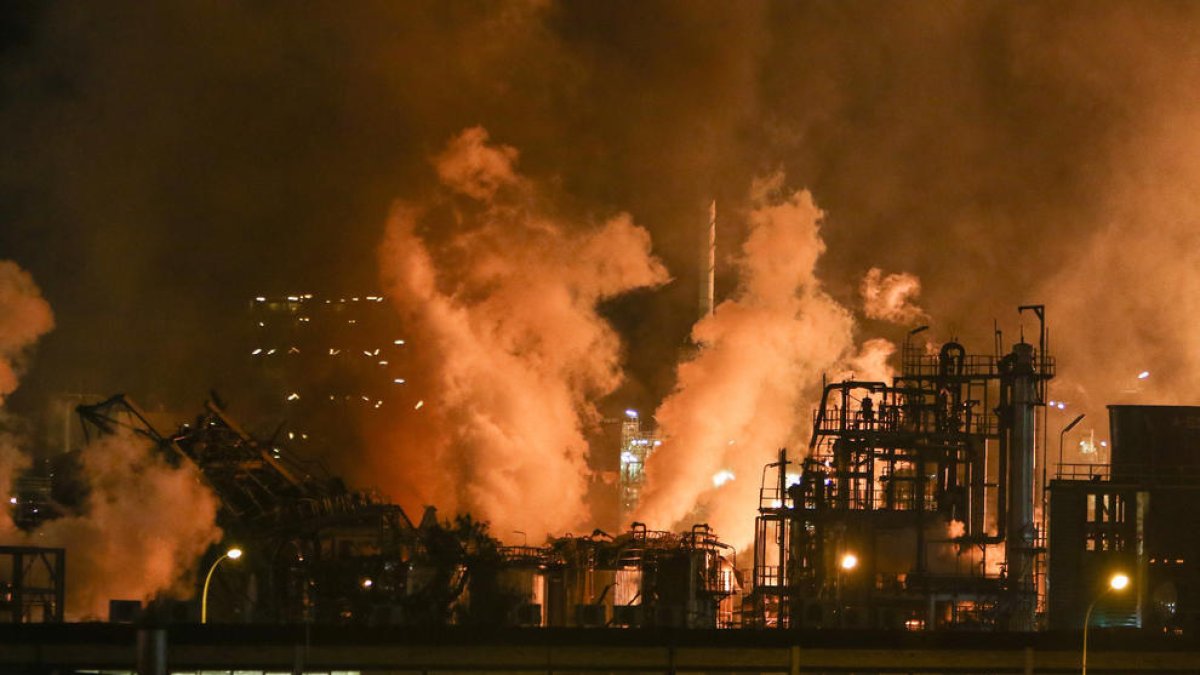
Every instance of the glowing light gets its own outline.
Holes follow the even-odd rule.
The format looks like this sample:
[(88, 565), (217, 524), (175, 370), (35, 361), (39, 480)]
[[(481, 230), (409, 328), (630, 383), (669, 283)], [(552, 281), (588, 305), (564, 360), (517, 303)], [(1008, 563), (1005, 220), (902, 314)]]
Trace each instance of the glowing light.
[(226, 555), (232, 560), (237, 560), (243, 555), (243, 551), (239, 548), (234, 547), (228, 550)]
[(791, 486), (798, 485), (801, 481), (801, 475), (793, 473), (787, 473), (786, 476), (786, 485)]
[(718, 472), (712, 477), (712, 480), (714, 487), (719, 487), (735, 479), (736, 477), (732, 471), (726, 469)]
[(392, 381), (396, 384), (405, 384), (406, 382), (407, 381), (403, 378), (397, 378)]
[(1061, 410), (1065, 409), (1066, 405), (1062, 402), (1058, 402), (1056, 407), (1060, 410)]
[(252, 351), (252, 355), (258, 355), (262, 353), (263, 352), (263, 348), (258, 348)]
[(414, 407), (414, 410), (418, 410), (422, 408), (424, 405), (424, 400), (419, 400)]
[(291, 401), (299, 400), (300, 397), (298, 393), (294, 392), (288, 396), (286, 400)]
[(841, 558), (839, 563), (841, 568), (848, 571), (857, 567), (858, 563), (858, 557), (853, 553), (845, 553)]
[(259, 296), (254, 299), (258, 302), (265, 302), (266, 300), (266, 298), (261, 296)]
[(362, 580), (361, 584), (364, 589), (370, 589), (373, 585), (373, 580), (369, 578), (366, 578)]
[(404, 339), (399, 339), (394, 341), (395, 346), (396, 345), (402, 345), (406, 344)]
[(300, 298), (296, 296), (287, 296), (287, 300), (290, 302), (297, 302), (301, 299)]
[(268, 355), (273, 355), (276, 351), (276, 349), (275, 348), (271, 348), (265, 353)]
[(625, 410), (625, 414), (628, 418), (633, 419), (638, 419), (638, 411), (631, 409)]
[(18, 498), (16, 497), (11, 497), (9, 501), (11, 503), (9, 504), (14, 504), (14, 505), (18, 503)]
[(390, 363), (386, 360), (382, 360), (378, 362), (378, 365), (383, 366), (385, 366), (389, 364)]
[(1130, 579), (1128, 576), (1122, 573), (1117, 573), (1112, 576), (1109, 581), (1109, 584), (1112, 589), (1119, 591), (1124, 589), (1129, 585)]
[(620, 458), (622, 465), (628, 464), (637, 463), (638, 459), (633, 453), (627, 451), (621, 452)]
[(1148, 378), (1150, 375), (1149, 371), (1142, 371), (1137, 377), (1137, 379), (1143, 380)]

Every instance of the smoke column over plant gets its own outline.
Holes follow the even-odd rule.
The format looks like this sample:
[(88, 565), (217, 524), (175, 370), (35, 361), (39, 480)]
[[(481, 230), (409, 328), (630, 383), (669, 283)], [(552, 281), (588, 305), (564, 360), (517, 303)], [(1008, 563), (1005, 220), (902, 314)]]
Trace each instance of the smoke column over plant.
[(431, 504), (488, 519), (502, 536), (519, 529), (531, 538), (586, 527), (589, 515), (584, 503), (588, 479), (586, 430), (598, 420), (595, 402), (621, 384), (620, 338), (597, 312), (597, 305), (608, 299), (667, 281), (666, 270), (650, 252), (650, 236), (622, 213), (597, 224), (568, 223), (555, 217), (541, 188), (516, 172), (517, 150), (489, 142), (487, 131), (473, 126), (455, 137), (432, 161), (441, 185), (428, 202), (395, 204), (380, 253), (385, 292), (407, 322), (418, 370), (408, 380), (421, 398), (404, 406), (382, 454), (372, 458), (384, 478), (381, 483), (409, 507)]

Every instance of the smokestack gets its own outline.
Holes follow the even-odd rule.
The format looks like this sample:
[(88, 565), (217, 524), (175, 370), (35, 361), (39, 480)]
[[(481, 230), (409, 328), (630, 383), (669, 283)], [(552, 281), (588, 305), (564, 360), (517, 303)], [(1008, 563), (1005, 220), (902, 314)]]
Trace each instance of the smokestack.
[(711, 202), (707, 232), (707, 236), (702, 237), (700, 252), (699, 303), (699, 320), (711, 316), (714, 310), (715, 280), (716, 213), (716, 204), (715, 199)]

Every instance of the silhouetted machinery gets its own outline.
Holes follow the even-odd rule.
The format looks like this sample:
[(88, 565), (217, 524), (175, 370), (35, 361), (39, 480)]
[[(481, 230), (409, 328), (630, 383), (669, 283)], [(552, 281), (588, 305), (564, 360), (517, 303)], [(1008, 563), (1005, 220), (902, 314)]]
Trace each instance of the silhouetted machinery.
[[(77, 412), (84, 423), (85, 437), (127, 430), (152, 442), (176, 462), (191, 463), (221, 503), (218, 521), (229, 539), (247, 548), (240, 588), (226, 588), (229, 602), (219, 602), (220, 591), (213, 589), (216, 617), (232, 618), (289, 621), (344, 622), (427, 620), (446, 615), (461, 590), (461, 548), (431, 515), (415, 526), (401, 508), (370, 492), (352, 491), (315, 464), (305, 464), (274, 442), (257, 440), (240, 428), (215, 400), (209, 400), (196, 420), (167, 435), (154, 427), (147, 414), (125, 395), (116, 395), (98, 404), (78, 406)], [(431, 556), (452, 572), (437, 575), (423, 571)], [(234, 566), (228, 566), (221, 579), (237, 578)]]
[(741, 585), (736, 577), (734, 553), (707, 525), (699, 524), (683, 533), (648, 530), (644, 524), (634, 523), (631, 530), (615, 537), (598, 530), (588, 536), (555, 538), (545, 547), (509, 547), (502, 550), (506, 560), (503, 582), (505, 587), (521, 599), (509, 623), (531, 626), (716, 628), (736, 626)]
[[(753, 621), (762, 626), (907, 628), (984, 627), (1026, 631), (1034, 629), (1044, 549), (1035, 518), (1035, 410), (1044, 403), (1045, 382), (1054, 376), (1054, 363), (1045, 353), (1044, 322), (1038, 347), (1019, 341), (1009, 353), (992, 355), (969, 355), (961, 344), (950, 341), (931, 353), (905, 341), (902, 373), (891, 383), (851, 381), (827, 384), (815, 416), (808, 455), (796, 465), (781, 451), (773, 480), (765, 472), (757, 524), (754, 571)], [(1044, 321), (1041, 306), (1021, 307)]]
[[(415, 525), (400, 508), (369, 492), (351, 491), (316, 464), (304, 463), (274, 441), (260, 441), (241, 429), (213, 399), (198, 417), (169, 435), (158, 431), (147, 414), (126, 396), (118, 395), (100, 403), (77, 407), (87, 439), (96, 434), (133, 433), (153, 443), (175, 462), (192, 464), (220, 502), (219, 523), (229, 540), (241, 543), (247, 552), (239, 564), (222, 567), (223, 590), (214, 589), (210, 603), (216, 620), (259, 620), (288, 622), (593, 626), (626, 625), (701, 627), (732, 625), (736, 586), (730, 550), (704, 525), (682, 534), (647, 531), (644, 525), (616, 538), (598, 532), (589, 537), (562, 537), (545, 547), (503, 547), (487, 533), (487, 525), (464, 515), (442, 524), (431, 507)], [(214, 549), (205, 565), (221, 554)]]
[[(1143, 627), (1158, 631), (1194, 633), (1200, 622), (1200, 513), (1195, 506), (1200, 500), (1200, 407), (1109, 405), (1111, 461), (1107, 463), (1073, 463), (1060, 465), (1051, 484), (1049, 597), (1049, 626), (1053, 629), (1079, 628), (1090, 603), (1095, 601), (1093, 625), (1103, 626)], [(1118, 570), (1133, 579), (1130, 591), (1122, 593), (1104, 593), (1108, 578)]]

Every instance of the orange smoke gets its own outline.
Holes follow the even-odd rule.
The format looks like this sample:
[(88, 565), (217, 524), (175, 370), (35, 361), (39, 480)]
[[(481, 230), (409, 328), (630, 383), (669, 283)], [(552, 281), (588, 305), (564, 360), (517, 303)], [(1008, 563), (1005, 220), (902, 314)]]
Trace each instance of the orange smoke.
[(868, 318), (877, 319), (899, 324), (907, 324), (925, 318), (925, 312), (915, 304), (915, 297), (920, 294), (920, 281), (916, 276), (906, 273), (897, 273), (885, 275), (880, 268), (871, 268), (865, 276), (860, 287), (864, 311)]
[[(28, 352), (39, 338), (54, 327), (53, 312), (30, 275), (13, 262), (0, 259), (0, 414), (3, 414), (4, 399), (18, 387), (18, 376)], [(0, 535), (14, 528), (7, 502), (12, 492), (12, 483), (16, 473), (28, 465), (29, 459), (21, 453), (16, 438), (0, 431), (0, 500)]]
[(124, 430), (118, 435), (104, 437), (82, 449), (81, 464), (90, 493), (83, 513), (50, 521), (22, 538), (27, 545), (62, 547), (67, 550), (67, 620), (79, 620), (106, 617), (109, 599), (149, 600), (160, 595), (179, 598), (190, 597), (195, 587), (196, 564), (207, 548), (221, 539), (221, 530), (214, 525), (219, 503), (201, 482), (197, 470), (188, 462), (177, 468), (171, 467), (150, 442)]
[[(656, 527), (671, 527), (690, 517), (707, 520), (727, 542), (741, 548), (752, 540), (762, 469), (783, 445), (790, 448), (794, 457), (807, 443), (804, 437), (822, 373), (836, 366), (852, 346), (853, 318), (824, 291), (814, 269), (825, 248), (819, 229), (822, 214), (807, 191), (782, 192), (782, 174), (754, 184), (748, 234), (738, 259), (739, 286), (733, 297), (695, 325), (692, 335), (700, 350), (692, 359), (679, 365), (676, 387), (655, 413), (665, 443), (647, 462), (647, 484), (636, 517)], [(721, 473), (723, 482), (712, 479)]]
[(585, 428), (596, 420), (595, 400), (614, 391), (622, 380), (620, 339), (595, 309), (603, 300), (667, 281), (667, 271), (651, 253), (649, 235), (622, 213), (595, 227), (579, 228), (547, 214), (538, 187), (515, 171), (516, 149), (489, 143), (486, 130), (475, 126), (453, 139), (433, 163), (444, 193), (431, 203), (395, 205), (379, 252), (385, 291), (404, 319), (417, 370), (409, 380), (415, 394), (390, 435), (388, 455), (372, 458), (393, 495), (408, 507), (431, 504), (488, 519), (499, 537), (518, 529), (533, 538), (583, 527), (589, 520), (584, 503), (587, 473)]
[[(127, 433), (102, 439), (81, 450), (82, 477), (90, 491), (84, 512), (48, 522), (32, 533), (17, 531), (7, 507), (16, 474), (30, 463), (14, 438), (0, 433), (0, 496), (4, 501), (0, 514), (0, 543), (65, 548), (67, 557), (67, 619), (104, 618), (109, 599), (150, 599), (161, 593), (182, 597), (191, 592), (196, 563), (207, 547), (221, 538), (215, 523), (217, 501), (190, 465), (172, 469), (147, 441)], [(53, 314), (30, 275), (11, 262), (0, 260), (0, 404), (15, 389), (22, 359), (36, 340), (54, 326)]]
[(0, 259), (0, 407), (4, 404), (4, 399), (17, 388), (19, 371), (28, 349), (42, 336), (54, 327), (53, 313), (30, 275), (13, 262)]

